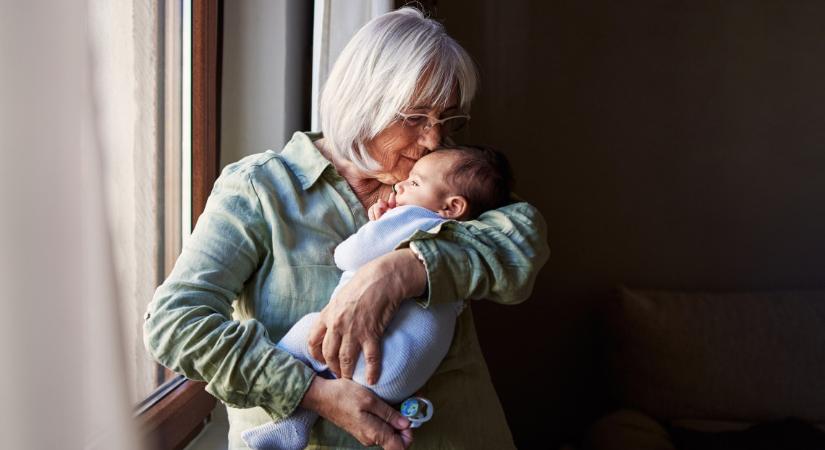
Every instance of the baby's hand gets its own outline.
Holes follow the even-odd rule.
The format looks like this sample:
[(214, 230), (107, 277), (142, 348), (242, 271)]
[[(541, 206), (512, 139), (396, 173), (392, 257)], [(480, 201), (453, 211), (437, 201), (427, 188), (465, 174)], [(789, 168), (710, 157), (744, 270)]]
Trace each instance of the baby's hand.
[(387, 201), (380, 199), (368, 209), (368, 216), (369, 220), (373, 221), (377, 220), (385, 214), (389, 210), (396, 206), (395, 197), (395, 193), (392, 193)]

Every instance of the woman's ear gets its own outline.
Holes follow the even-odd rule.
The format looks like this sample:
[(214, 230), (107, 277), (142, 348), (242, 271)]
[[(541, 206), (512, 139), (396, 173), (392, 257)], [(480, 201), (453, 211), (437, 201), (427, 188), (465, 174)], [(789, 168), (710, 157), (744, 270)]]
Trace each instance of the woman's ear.
[(438, 214), (447, 219), (451, 219), (460, 220), (468, 211), (468, 201), (462, 196), (450, 196), (445, 201), (441, 211)]

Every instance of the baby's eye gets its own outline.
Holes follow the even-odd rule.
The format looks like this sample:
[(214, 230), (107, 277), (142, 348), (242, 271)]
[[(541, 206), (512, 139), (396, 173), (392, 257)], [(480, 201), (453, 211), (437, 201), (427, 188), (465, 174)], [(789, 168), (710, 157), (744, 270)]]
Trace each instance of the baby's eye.
[(418, 186), (418, 183), (415, 181), (411, 181), (411, 185), (414, 186)]

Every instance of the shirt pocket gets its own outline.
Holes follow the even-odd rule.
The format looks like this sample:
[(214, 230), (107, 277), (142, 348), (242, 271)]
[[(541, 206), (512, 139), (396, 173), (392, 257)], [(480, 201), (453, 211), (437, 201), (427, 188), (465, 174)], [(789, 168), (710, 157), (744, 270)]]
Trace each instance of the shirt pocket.
[(320, 311), (329, 301), (330, 297), (340, 278), (341, 272), (335, 265), (304, 265), (273, 268), (267, 278), (256, 304), (256, 318), (265, 324), (269, 331), (272, 338), (277, 341), (288, 331), (290, 327), (306, 314)]

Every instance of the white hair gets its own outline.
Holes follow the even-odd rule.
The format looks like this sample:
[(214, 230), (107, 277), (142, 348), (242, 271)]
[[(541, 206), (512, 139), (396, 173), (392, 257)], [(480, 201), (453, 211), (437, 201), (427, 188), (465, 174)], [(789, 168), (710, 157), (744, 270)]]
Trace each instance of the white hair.
[(367, 152), (364, 145), (397, 119), (397, 114), (404, 109), (422, 105), (446, 107), (452, 91), (457, 90), (459, 108), (467, 113), (476, 90), (478, 76), (475, 65), (467, 52), (447, 33), (441, 24), (424, 16), (419, 10), (407, 6), (375, 18), (362, 27), (347, 44), (336, 61), (323, 90), (320, 103), (320, 120), (324, 136), (334, 152), (352, 162), (361, 170), (372, 173), (381, 167)]

